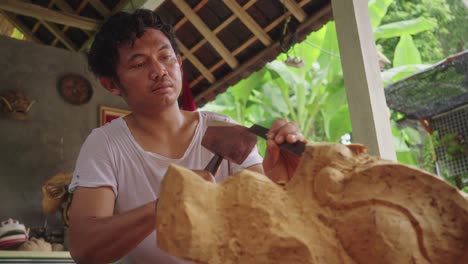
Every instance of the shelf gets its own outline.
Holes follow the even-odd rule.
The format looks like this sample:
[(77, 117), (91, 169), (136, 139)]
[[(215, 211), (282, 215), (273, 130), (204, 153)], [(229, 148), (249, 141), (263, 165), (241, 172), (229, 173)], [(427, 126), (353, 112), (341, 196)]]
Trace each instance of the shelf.
[(68, 251), (47, 252), (39, 251), (0, 251), (0, 263), (74, 263)]

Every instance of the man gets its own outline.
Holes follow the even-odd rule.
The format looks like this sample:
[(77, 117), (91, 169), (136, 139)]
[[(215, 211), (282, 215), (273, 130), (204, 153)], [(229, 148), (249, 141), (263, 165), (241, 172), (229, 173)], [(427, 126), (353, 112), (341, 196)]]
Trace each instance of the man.
[[(116, 261), (126, 256), (130, 263), (189, 263), (166, 254), (157, 247), (154, 227), (160, 183), (170, 162), (198, 171), (204, 168), (213, 155), (200, 145), (207, 123), (214, 119), (229, 120), (226, 116), (205, 112), (189, 112), (180, 110), (177, 101), (182, 86), (181, 59), (171, 27), (163, 22), (152, 11), (138, 10), (132, 14), (119, 13), (111, 17), (102, 27), (96, 37), (89, 54), (90, 67), (108, 91), (124, 99), (132, 111), (131, 115), (114, 120), (109, 124), (93, 130), (83, 145), (78, 158), (70, 191), (74, 192), (70, 215), (70, 253), (78, 263), (107, 263)], [(282, 119), (276, 121), (269, 132), (267, 155), (263, 163), (255, 148), (243, 164), (237, 165), (224, 161), (215, 177), (216, 181), (221, 181), (237, 170), (244, 168), (270, 175), (292, 175), (299, 159), (281, 153), (277, 145), (286, 140), (290, 142), (305, 141), (294, 124)]]

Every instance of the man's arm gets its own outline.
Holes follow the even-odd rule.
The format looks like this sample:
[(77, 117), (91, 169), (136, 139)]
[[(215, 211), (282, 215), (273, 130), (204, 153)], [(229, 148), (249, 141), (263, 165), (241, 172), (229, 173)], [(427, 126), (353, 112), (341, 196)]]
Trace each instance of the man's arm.
[(113, 215), (115, 200), (115, 195), (111, 188), (107, 187), (89, 188), (78, 187), (74, 193), (70, 214), (70, 252), (74, 260), (78, 263), (107, 263), (115, 261), (126, 255), (151, 233), (155, 230), (156, 208), (156, 202), (152, 202), (120, 215)]

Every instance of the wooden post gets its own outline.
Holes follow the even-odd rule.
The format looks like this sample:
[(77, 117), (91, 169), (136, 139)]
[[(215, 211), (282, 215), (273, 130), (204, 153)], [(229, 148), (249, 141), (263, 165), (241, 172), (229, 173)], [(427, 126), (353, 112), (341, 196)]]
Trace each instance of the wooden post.
[(389, 119), (389, 112), (386, 102), (380, 72), (375, 44), (368, 11), (368, 0), (332, 0), (332, 5), (335, 23), (337, 32), (344, 78), (348, 102), (350, 110), (353, 132), (353, 142), (357, 143), (361, 143), (367, 146), (371, 155), (376, 155), (389, 160), (396, 160), (396, 155), (393, 143)]

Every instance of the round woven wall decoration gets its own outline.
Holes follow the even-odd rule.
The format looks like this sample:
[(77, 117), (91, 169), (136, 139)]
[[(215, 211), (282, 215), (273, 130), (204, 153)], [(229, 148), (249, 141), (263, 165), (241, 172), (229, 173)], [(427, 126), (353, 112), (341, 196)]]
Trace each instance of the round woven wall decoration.
[(91, 99), (93, 92), (92, 87), (89, 81), (84, 77), (80, 75), (76, 74), (66, 74), (60, 78), (58, 87), (59, 93), (64, 100), (71, 104), (76, 105), (81, 105), (87, 103)]

